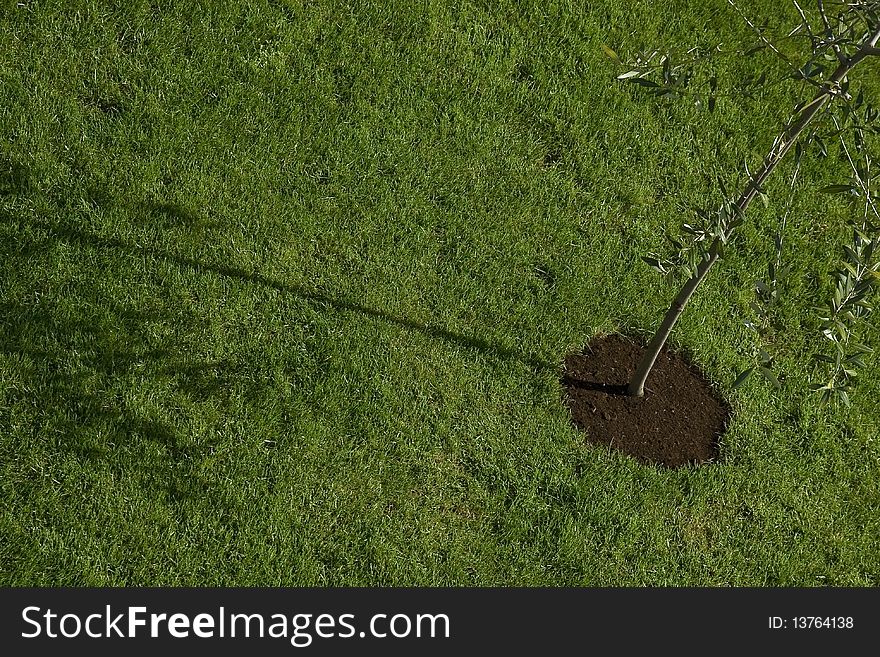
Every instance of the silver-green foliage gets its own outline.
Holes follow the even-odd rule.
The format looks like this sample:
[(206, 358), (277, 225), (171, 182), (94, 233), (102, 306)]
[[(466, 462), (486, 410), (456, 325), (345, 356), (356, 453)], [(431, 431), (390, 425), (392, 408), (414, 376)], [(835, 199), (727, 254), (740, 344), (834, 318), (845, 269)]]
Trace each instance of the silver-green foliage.
[[(626, 66), (612, 49), (605, 47), (606, 55), (627, 69), (616, 79), (639, 86), (660, 99), (690, 98), (714, 112), (718, 96), (735, 94), (748, 97), (763, 86), (796, 80), (812, 91), (812, 98), (797, 105), (761, 166), (755, 173), (745, 167), (746, 180), (742, 194), (735, 202), (720, 179), (721, 206), (695, 211), (697, 219), (681, 224), (679, 236), (666, 235), (673, 252), (667, 256), (652, 252), (642, 259), (662, 275), (683, 274), (688, 281), (674, 301), (649, 349), (659, 350), (688, 299), (714, 263), (723, 256), (753, 197), (769, 203), (763, 184), (792, 146), (796, 155), (786, 213), (774, 237), (775, 257), (768, 265), (766, 278), (757, 281), (752, 306), (758, 319), (743, 322), (758, 335), (759, 343), (771, 326), (773, 307), (777, 301), (783, 254), (782, 232), (791, 209), (805, 144), (814, 144), (821, 156), (827, 156), (830, 143), (838, 142), (852, 173), (848, 182), (829, 185), (818, 191), (846, 195), (859, 205), (858, 217), (852, 219), (852, 240), (843, 250), (845, 256), (832, 274), (833, 294), (819, 310), (819, 327), (827, 347), (815, 355), (824, 382), (813, 385), (824, 402), (837, 401), (847, 404), (857, 368), (865, 366), (864, 355), (872, 351), (858, 339), (871, 312), (871, 294), (878, 276), (877, 244), (880, 234), (874, 162), (868, 147), (868, 134), (880, 135), (880, 111), (867, 100), (863, 91), (851, 94), (849, 72), (865, 58), (880, 55), (880, 2), (876, 0), (853, 0), (828, 3), (818, 0), (810, 15), (794, 0), (801, 21), (784, 35), (769, 36), (767, 28), (754, 24), (732, 0), (727, 1), (756, 33), (756, 43), (740, 51), (726, 51), (720, 46), (677, 53), (655, 51), (638, 55)], [(771, 71), (750, 78), (725, 95), (718, 91), (718, 81), (709, 62), (722, 55), (748, 56), (769, 49), (783, 62), (784, 74), (774, 77)], [(738, 374), (732, 387), (739, 387), (756, 371), (778, 388), (781, 384), (774, 370), (774, 358), (760, 345), (754, 349), (753, 364)], [(805, 40), (809, 53), (800, 65), (779, 46), (783, 40)], [(637, 396), (654, 361), (647, 355), (629, 388)]]

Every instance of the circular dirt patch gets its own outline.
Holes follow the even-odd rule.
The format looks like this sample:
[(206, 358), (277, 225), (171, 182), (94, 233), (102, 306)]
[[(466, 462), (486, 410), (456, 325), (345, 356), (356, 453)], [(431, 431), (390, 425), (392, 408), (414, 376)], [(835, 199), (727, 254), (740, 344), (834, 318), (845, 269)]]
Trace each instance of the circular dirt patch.
[(664, 348), (647, 380), (643, 399), (626, 395), (626, 388), (642, 353), (642, 346), (619, 335), (609, 335), (594, 338), (582, 353), (566, 356), (562, 383), (566, 392), (566, 402), (575, 425), (584, 430), (588, 441), (617, 449), (642, 461), (673, 468), (688, 464), (701, 464), (717, 461), (719, 457), (719, 439), (730, 416), (730, 409), (698, 370), (681, 356)]

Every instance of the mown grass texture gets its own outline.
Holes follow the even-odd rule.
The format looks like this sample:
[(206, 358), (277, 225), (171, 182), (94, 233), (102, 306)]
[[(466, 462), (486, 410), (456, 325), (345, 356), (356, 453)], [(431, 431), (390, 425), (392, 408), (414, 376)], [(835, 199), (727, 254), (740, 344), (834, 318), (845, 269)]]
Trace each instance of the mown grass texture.
[[(642, 49), (751, 42), (749, 31), (722, 0), (563, 2), (181, 2), (8, 2), (0, 26), (0, 578), (5, 585), (626, 585), (876, 586), (880, 581), (880, 475), (876, 359), (872, 356), (849, 411), (820, 407), (807, 388), (818, 337), (810, 308), (830, 292), (826, 272), (837, 259), (850, 206), (814, 191), (846, 174), (837, 158), (807, 158), (785, 237), (787, 267), (771, 350), (787, 377), (779, 393), (755, 379), (733, 393), (730, 385), (756, 343), (742, 323), (784, 207), (786, 170), (768, 188), (773, 203), (753, 206), (734, 248), (691, 303), (673, 337), (730, 399), (735, 411), (718, 464), (667, 472), (587, 444), (566, 416), (559, 381), (562, 358), (600, 332), (650, 333), (675, 290), (639, 261), (696, 206), (719, 202), (715, 176), (735, 181), (744, 160), (758, 163), (799, 96), (798, 86), (778, 85), (750, 100), (722, 96), (712, 114), (689, 103), (663, 104), (613, 80), (619, 70), (601, 53), (603, 43), (625, 57)], [(760, 55), (717, 60), (720, 88), (776, 63)], [(779, 2), (745, 3), (758, 18), (780, 21)]]

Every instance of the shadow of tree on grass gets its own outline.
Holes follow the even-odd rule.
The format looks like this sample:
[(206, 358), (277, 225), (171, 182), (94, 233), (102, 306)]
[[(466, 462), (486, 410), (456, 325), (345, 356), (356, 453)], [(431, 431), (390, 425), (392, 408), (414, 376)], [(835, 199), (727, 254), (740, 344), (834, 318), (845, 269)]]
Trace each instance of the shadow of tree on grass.
[[(166, 419), (152, 416), (128, 402), (122, 394), (141, 364), (161, 362), (175, 354), (174, 344), (155, 345), (140, 328), (147, 316), (118, 312), (112, 315), (112, 332), (99, 323), (68, 316), (50, 301), (43, 300), (37, 304), (0, 302), (0, 354), (12, 361), (13, 377), (24, 381), (24, 385), (12, 386), (5, 391), (6, 407), (21, 404), (32, 423), (31, 436), (42, 441), (45, 453), (62, 452), (73, 456), (86, 467), (104, 465), (117, 472), (122, 467), (136, 466), (140, 480), (149, 488), (162, 490), (171, 503), (194, 499), (209, 492), (213, 483), (199, 476), (197, 467), (210, 453), (212, 445), (194, 440)], [(39, 495), (39, 485), (33, 481), (33, 492)], [(119, 345), (120, 335), (124, 336), (124, 345)], [(28, 493), (20, 487), (17, 494)]]
[[(99, 292), (99, 279), (76, 285), (74, 306), (60, 307), (59, 300), (45, 298), (34, 302), (0, 297), (0, 355), (19, 360), (18, 372), (27, 380), (27, 391), (7, 391), (7, 401), (42, 406), (42, 410), (32, 413), (41, 440), (51, 440), (50, 450), (60, 450), (86, 463), (112, 468), (134, 468), (145, 486), (162, 491), (168, 502), (189, 502), (201, 505), (222, 505), (223, 486), (208, 475), (203, 477), (199, 466), (211, 460), (214, 447), (203, 437), (194, 437), (163, 413), (156, 415), (124, 399), (142, 380), (152, 385), (164, 377), (172, 382), (164, 390), (183, 395), (194, 403), (226, 403), (232, 390), (246, 401), (260, 401), (270, 384), (255, 361), (228, 357), (200, 361), (185, 357), (188, 348), (172, 333), (159, 337), (147, 327), (160, 323), (188, 326), (184, 332), (207, 321), (186, 308), (161, 306), (136, 308)], [(171, 263), (183, 270), (225, 277), (292, 295), (316, 306), (316, 310), (354, 313), (405, 328), (432, 338), (501, 358), (517, 360), (537, 370), (553, 369), (552, 365), (536, 357), (480, 339), (429, 326), (376, 309), (293, 285), (229, 264), (205, 262), (152, 247), (140, 245), (43, 220), (17, 217), (0, 210), (0, 223), (13, 238), (7, 245), (7, 267), (26, 267), (28, 259), (57, 242), (94, 249), (107, 249), (143, 260)], [(149, 211), (183, 213), (183, 224), (193, 217), (178, 208), (157, 208)], [(267, 462), (267, 490), (272, 489), (271, 457)], [(100, 308), (100, 322), (85, 309)], [(160, 409), (174, 403), (163, 397), (157, 404)], [(33, 494), (40, 494), (39, 484), (34, 483)]]
[[(234, 265), (204, 262), (185, 256), (168, 252), (154, 247), (131, 244), (117, 238), (103, 236), (81, 230), (40, 221), (29, 221), (31, 225), (41, 228), (54, 237), (75, 244), (81, 244), (96, 248), (113, 249), (141, 257), (146, 256), (158, 260), (173, 262), (176, 266), (202, 274), (210, 273), (247, 282), (277, 291), (283, 294), (295, 296), (312, 304), (331, 308), (337, 311), (357, 313), (424, 334), (429, 337), (479, 351), (500, 358), (517, 360), (536, 370), (556, 370), (555, 365), (535, 356), (495, 344), (481, 338), (464, 335), (438, 327), (429, 326), (351, 301), (340, 299), (296, 285), (275, 280), (257, 272), (249, 271)], [(0, 216), (0, 221), (8, 221), (8, 217)]]

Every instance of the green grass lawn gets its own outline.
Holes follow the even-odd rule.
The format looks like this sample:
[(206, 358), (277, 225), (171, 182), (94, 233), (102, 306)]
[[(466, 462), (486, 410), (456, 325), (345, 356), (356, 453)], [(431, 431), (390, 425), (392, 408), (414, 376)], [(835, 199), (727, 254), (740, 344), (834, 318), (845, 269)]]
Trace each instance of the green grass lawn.
[[(720, 97), (716, 110), (663, 103), (613, 79), (621, 71), (601, 52), (604, 43), (625, 57), (654, 47), (743, 46), (753, 38), (724, 0), (607, 0), (581, 3), (286, 0), (212, 3), (163, 1), (79, 2), (5, 2), (0, 23), (0, 583), (6, 585), (639, 585), (880, 586), (880, 459), (877, 357), (871, 356), (849, 411), (820, 406), (808, 387), (818, 338), (812, 307), (827, 297), (850, 206), (814, 190), (847, 176), (837, 157), (808, 157), (785, 237), (787, 265), (778, 330), (767, 345), (786, 376), (781, 392), (756, 379), (730, 391), (757, 342), (742, 324), (785, 206), (787, 164), (769, 186), (770, 206), (754, 205), (734, 247), (693, 301), (673, 335), (728, 397), (736, 414), (722, 444), (722, 464), (665, 471), (591, 445), (570, 425), (559, 381), (562, 358), (600, 332), (649, 333), (676, 290), (640, 261), (696, 206), (721, 202), (713, 179), (741, 180), (742, 161), (757, 165), (801, 93), (796, 85), (777, 85), (751, 99)], [(760, 55), (717, 60), (720, 88), (777, 63)], [(743, 5), (759, 19), (773, 19), (779, 2), (754, 0)]]

